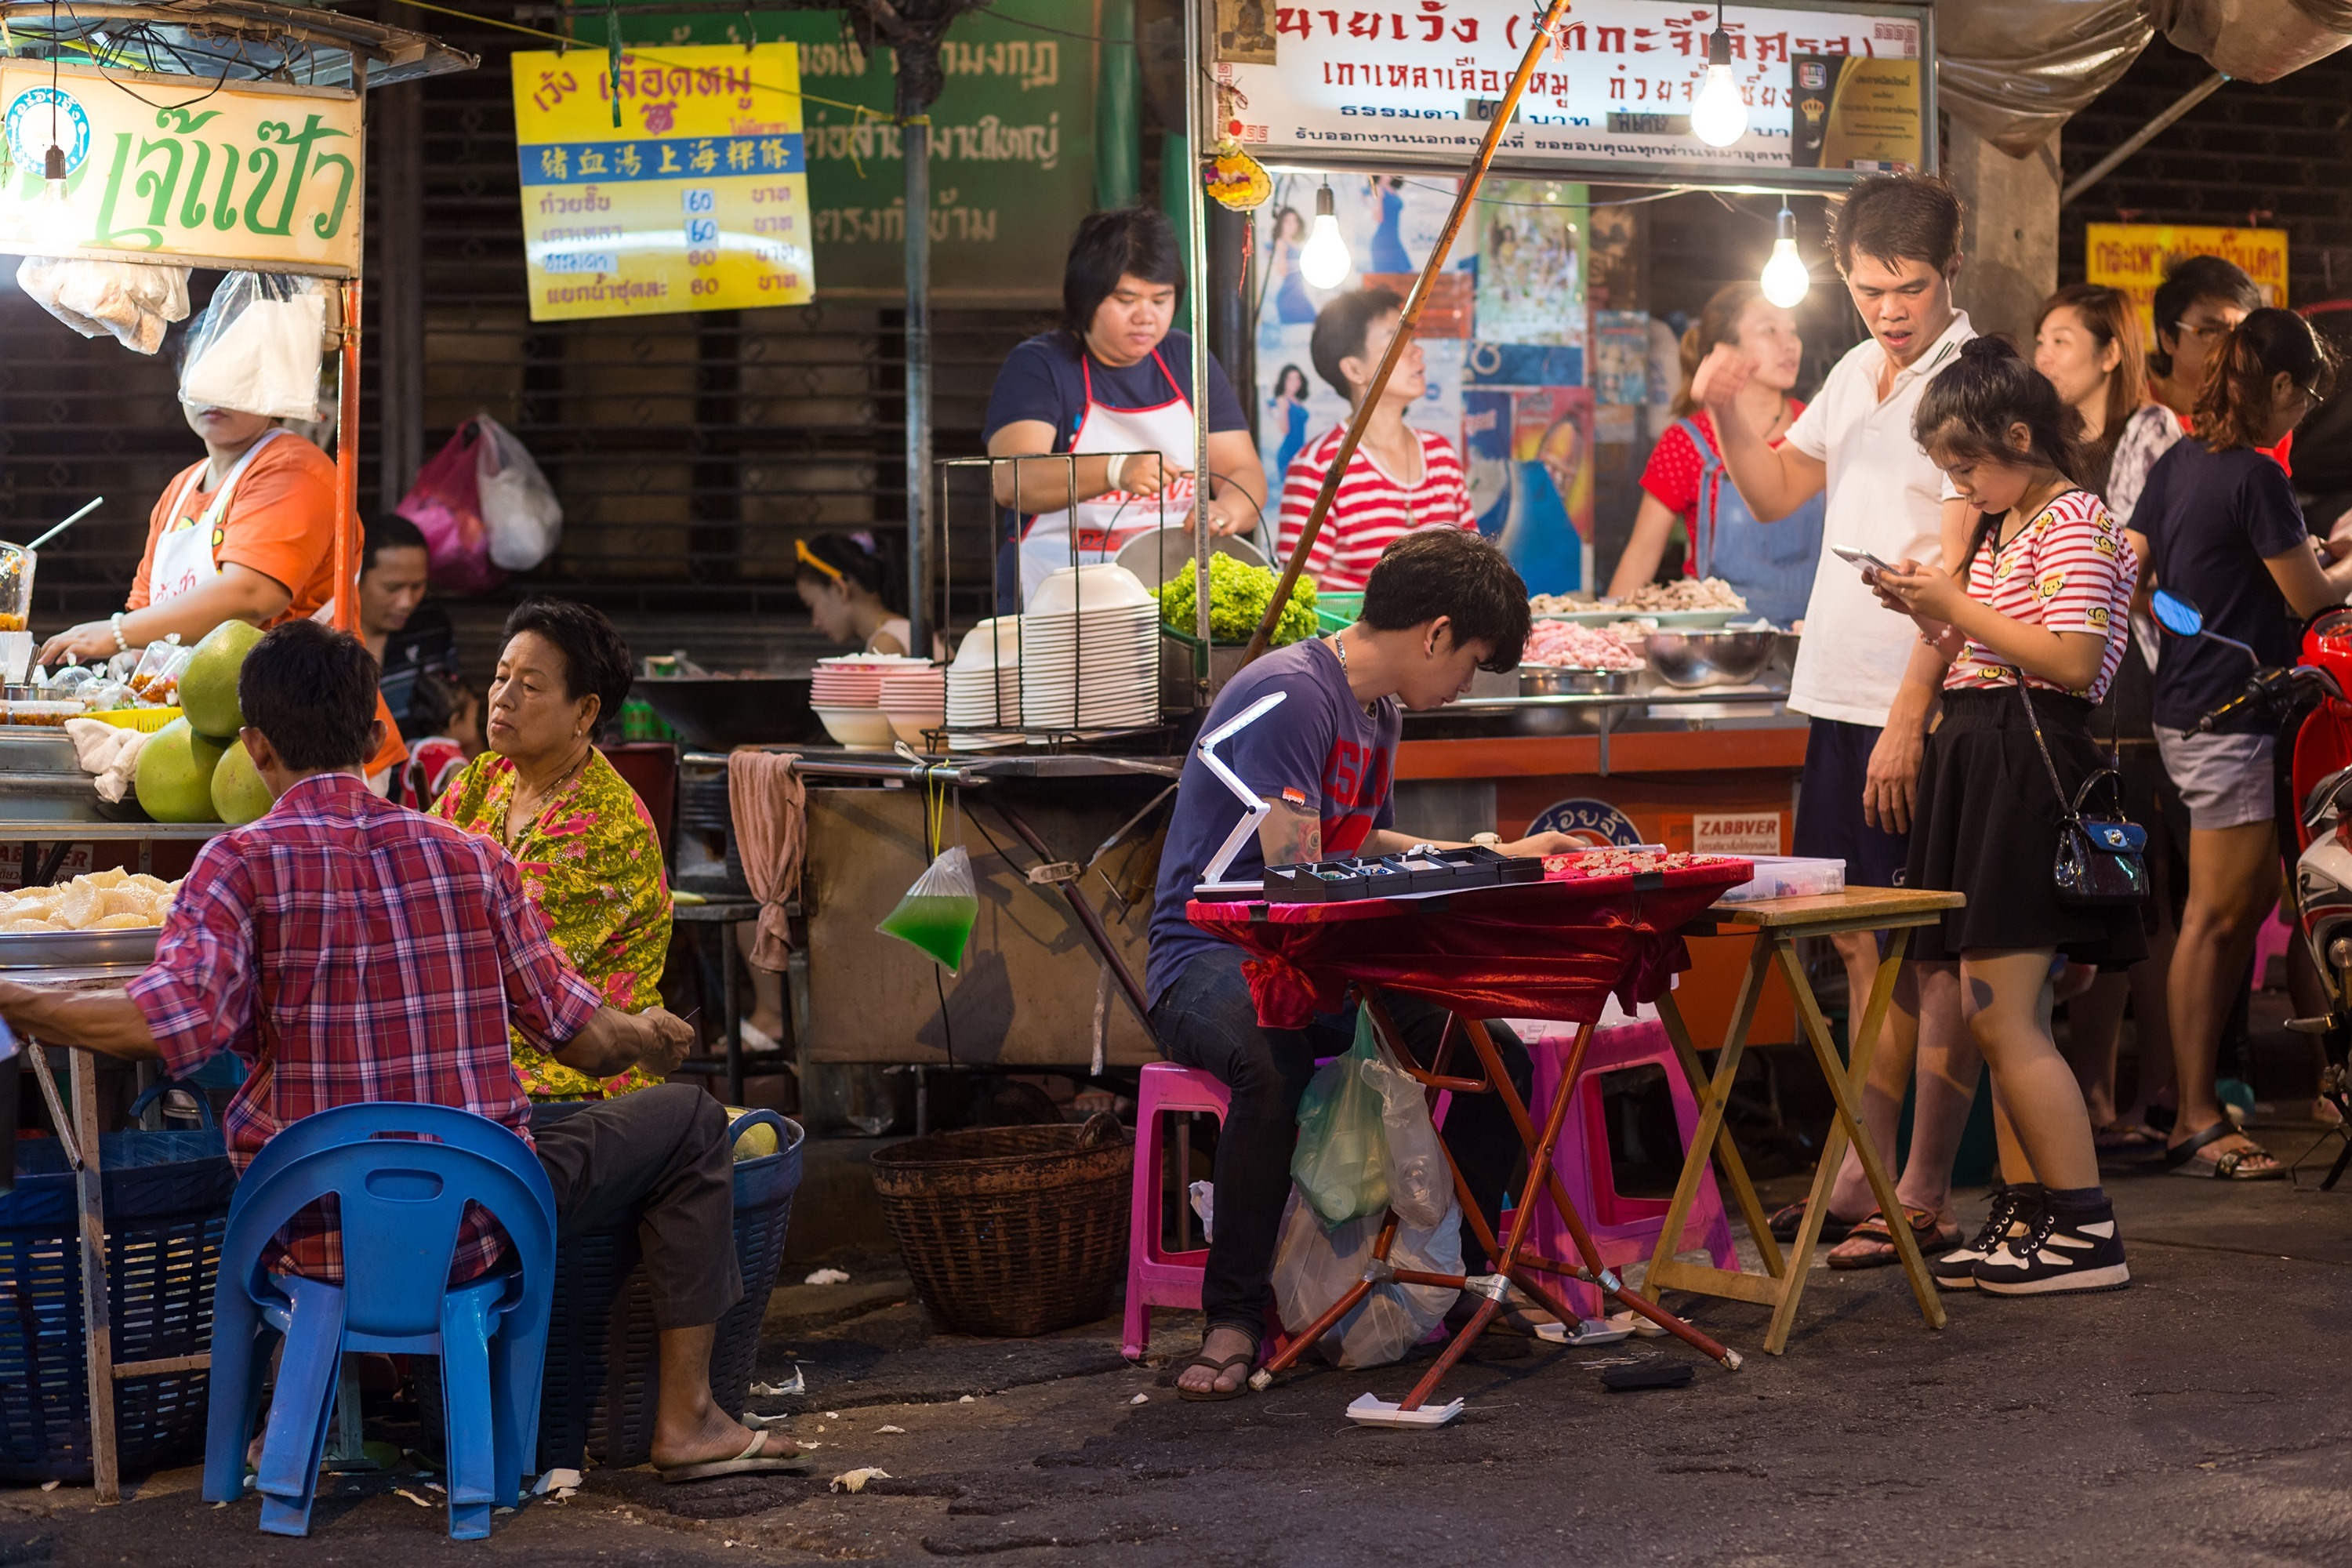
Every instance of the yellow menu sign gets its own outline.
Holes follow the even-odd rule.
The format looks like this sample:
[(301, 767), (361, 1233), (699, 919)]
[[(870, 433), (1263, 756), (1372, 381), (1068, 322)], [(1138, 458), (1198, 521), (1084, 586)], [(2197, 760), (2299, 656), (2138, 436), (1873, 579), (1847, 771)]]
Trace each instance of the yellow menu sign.
[(2085, 279), (2128, 293), (2138, 310), (2144, 332), (2152, 332), (2152, 298), (2171, 266), (2189, 257), (2205, 255), (2225, 259), (2243, 269), (2261, 291), (2265, 304), (2284, 307), (2288, 302), (2288, 235), (2283, 230), (2185, 226), (2091, 223), (2085, 226)]
[(517, 52), (512, 65), (530, 317), (550, 320), (805, 303), (814, 289), (796, 47), (780, 42), (746, 47), (679, 46), (622, 55), (616, 81), (605, 51)]
[[(205, 83), (192, 98), (188, 78), (11, 60), (0, 64), (0, 128), (5, 128), (7, 162), (0, 170), (0, 252), (352, 276), (360, 267), (363, 163), (362, 107), (355, 94), (259, 82)], [(67, 176), (58, 194), (43, 176), (50, 147), (62, 152)]]

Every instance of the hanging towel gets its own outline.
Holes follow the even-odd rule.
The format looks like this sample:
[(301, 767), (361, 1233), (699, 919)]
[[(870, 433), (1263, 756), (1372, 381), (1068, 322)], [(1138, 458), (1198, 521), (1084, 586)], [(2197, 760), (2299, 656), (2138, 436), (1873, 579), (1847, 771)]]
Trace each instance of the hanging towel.
[(797, 895), (806, 844), (805, 786), (797, 773), (794, 754), (740, 748), (729, 755), (729, 786), (730, 811), (737, 845), (750, 887), (762, 907), (748, 961), (764, 970), (785, 971), (791, 944), (786, 906)]

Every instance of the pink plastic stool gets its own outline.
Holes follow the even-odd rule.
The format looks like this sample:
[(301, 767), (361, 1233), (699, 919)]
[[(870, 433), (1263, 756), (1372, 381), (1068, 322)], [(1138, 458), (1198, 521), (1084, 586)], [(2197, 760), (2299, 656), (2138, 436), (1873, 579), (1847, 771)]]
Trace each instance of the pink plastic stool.
[[(1556, 1171), (1593, 1237), (1605, 1266), (1618, 1268), (1651, 1258), (1670, 1205), (1669, 1200), (1626, 1197), (1614, 1188), (1603, 1097), (1603, 1079), (1607, 1074), (1654, 1064), (1664, 1070), (1680, 1138), (1686, 1148), (1699, 1120), (1699, 1109), (1662, 1023), (1652, 1021), (1595, 1031), (1556, 1156)], [(1699, 1188), (1678, 1252), (1702, 1244), (1717, 1268), (1738, 1267), (1731, 1232), (1711, 1167)], [(1549, 1105), (1576, 1033), (1574, 1025), (1513, 1023), (1533, 1060), (1533, 1106)], [(1575, 1245), (1553, 1204), (1546, 1196), (1533, 1222), (1538, 1252), (1566, 1261), (1578, 1259)], [(1569, 1304), (1589, 1318), (1602, 1311), (1601, 1292), (1593, 1285), (1557, 1277), (1550, 1281)]]
[(2251, 988), (2258, 991), (2265, 988), (2271, 959), (2281, 960), (2283, 971), (2295, 933), (2282, 910), (2274, 910), (2257, 933), (2252, 963)]
[[(1230, 1090), (1209, 1073), (1160, 1061), (1142, 1068), (1136, 1125), (1136, 1154), (1131, 1191), (1129, 1265), (1127, 1282), (1121, 1352), (1130, 1360), (1139, 1359), (1148, 1348), (1150, 1309), (1156, 1306), (1200, 1310), (1207, 1252), (1205, 1248), (1171, 1253), (1163, 1249), (1161, 1222), (1165, 1157), (1161, 1117), (1185, 1113), (1213, 1113), (1223, 1126), (1230, 1107)], [(1183, 1191), (1180, 1184), (1179, 1202), (1190, 1203)]]

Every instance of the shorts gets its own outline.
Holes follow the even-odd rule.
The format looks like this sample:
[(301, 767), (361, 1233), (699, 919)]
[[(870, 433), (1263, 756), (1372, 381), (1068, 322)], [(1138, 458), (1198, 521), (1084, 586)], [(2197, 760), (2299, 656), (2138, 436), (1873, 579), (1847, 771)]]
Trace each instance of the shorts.
[(1845, 882), (1851, 886), (1895, 887), (1904, 885), (1908, 854), (1907, 836), (1871, 826), (1863, 820), (1863, 799), (1870, 758), (1882, 731), (1878, 728), (1819, 718), (1811, 720), (1792, 839), (1792, 853), (1800, 857), (1840, 859), (1845, 862)]
[(2167, 771), (2188, 806), (2192, 830), (2213, 831), (2274, 820), (2277, 812), (2274, 774), (2276, 737), (2271, 734), (2198, 733), (2158, 725), (2156, 731), (2160, 754)]

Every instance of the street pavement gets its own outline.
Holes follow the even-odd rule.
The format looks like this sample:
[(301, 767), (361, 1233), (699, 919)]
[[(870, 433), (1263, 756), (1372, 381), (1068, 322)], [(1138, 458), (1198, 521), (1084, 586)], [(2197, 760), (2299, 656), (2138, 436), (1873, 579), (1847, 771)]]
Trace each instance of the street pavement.
[[(1421, 1365), (1294, 1374), (1265, 1394), (1220, 1405), (1183, 1404), (1160, 1379), (1197, 1342), (1197, 1317), (1160, 1314), (1149, 1365), (1120, 1360), (1117, 1320), (1033, 1342), (932, 1335), (888, 1258), (854, 1258), (850, 1286), (782, 1288), (769, 1317), (761, 1377), (806, 1376), (807, 1397), (754, 1399), (814, 1450), (812, 1477), (664, 1487), (645, 1472), (593, 1472), (574, 1498), (530, 1502), (484, 1543), (450, 1543), (428, 1475), (341, 1478), (320, 1499), (308, 1541), (260, 1536), (253, 1500), (215, 1509), (197, 1500), (194, 1468), (147, 1478), (121, 1508), (99, 1510), (86, 1489), (0, 1489), (0, 1565), (366, 1563), (381, 1568), (506, 1561), (593, 1567), (828, 1560), (1148, 1565), (1610, 1562), (1737, 1564), (2352, 1564), (2352, 1418), (2344, 1390), (2352, 1311), (2352, 1194), (2309, 1191), (2333, 1149), (2305, 1163), (2303, 1183), (2227, 1185), (2139, 1173), (2114, 1179), (2136, 1281), (2119, 1293), (2051, 1301), (1948, 1296), (1949, 1327), (1927, 1332), (1896, 1272), (1815, 1272), (1786, 1355), (1761, 1353), (1762, 1310), (1710, 1301), (1691, 1315), (1747, 1356), (1738, 1373), (1703, 1363), (1687, 1388), (1606, 1394), (1598, 1373), (1622, 1359), (1697, 1360), (1672, 1340), (1470, 1361), (1447, 1384), (1469, 1408), (1450, 1428), (1413, 1433), (1358, 1429), (1341, 1413), (1360, 1393), (1399, 1398)], [(2279, 1126), (2263, 1134), (2283, 1157), (2300, 1155), (2317, 1130)], [(863, 1468), (887, 1472), (855, 1494), (829, 1489), (830, 1479)]]

